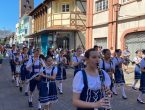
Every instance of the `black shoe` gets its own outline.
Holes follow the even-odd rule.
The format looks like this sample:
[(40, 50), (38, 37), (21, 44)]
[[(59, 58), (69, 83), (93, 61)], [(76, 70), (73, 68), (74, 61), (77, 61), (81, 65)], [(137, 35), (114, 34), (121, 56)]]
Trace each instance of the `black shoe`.
[(25, 92), (25, 96), (28, 96), (28, 94), (29, 93)]
[(61, 91), (58, 93), (63, 94), (63, 92)]
[(32, 102), (28, 102), (29, 106), (29, 107), (33, 107), (33, 103)]
[(113, 91), (113, 95), (116, 95), (117, 97), (118, 94), (114, 92)]
[(141, 104), (145, 104), (145, 102), (141, 101), (143, 100), (137, 99), (137, 102)]
[(127, 98), (128, 97), (122, 96), (122, 97), (125, 101)]
[(19, 91), (22, 92), (22, 87), (19, 87)]
[(133, 90), (138, 90), (134, 87), (132, 87)]
[(37, 109), (40, 110), (41, 110), (41, 108)]

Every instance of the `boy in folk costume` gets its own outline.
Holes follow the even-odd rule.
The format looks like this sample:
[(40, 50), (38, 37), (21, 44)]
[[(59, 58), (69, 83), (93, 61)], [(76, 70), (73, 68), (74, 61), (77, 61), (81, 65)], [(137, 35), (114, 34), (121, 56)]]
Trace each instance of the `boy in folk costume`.
[[(45, 66), (42, 64), (44, 64), (43, 60), (39, 58), (40, 55), (39, 50), (35, 49), (37, 50), (34, 50), (34, 56), (31, 58), (29, 60), (26, 66), (26, 68), (29, 72), (30, 70), (30, 77), (33, 77), (35, 75), (37, 75), (37, 76), (33, 78), (30, 82), (30, 87), (29, 102), (29, 107), (33, 107), (33, 106), (32, 100), (34, 89), (35, 91), (36, 85), (38, 90), (39, 90), (39, 86), (40, 80), (39, 75), (36, 74), (39, 74), (40, 72), (41, 67)], [(41, 109), (41, 106), (39, 102), (38, 103), (38, 108)]]
[(16, 78), (16, 87), (19, 87), (20, 80), (21, 66), (21, 62), (22, 60), (21, 55), (21, 51), (19, 50), (18, 49), (15, 57), (14, 56), (14, 61), (16, 68), (15, 74)]
[[(21, 71), (21, 78), (20, 89), (19, 87), (21, 93), (25, 82), (25, 81), (29, 79), (30, 77), (30, 73), (26, 68), (26, 66), (28, 62), (29, 58), (31, 58), (28, 54), (28, 48), (27, 47), (23, 47), (23, 54), (21, 56), (22, 60), (21, 64), (22, 62)], [(25, 86), (25, 96), (28, 96), (29, 87), (29, 83), (26, 83)]]

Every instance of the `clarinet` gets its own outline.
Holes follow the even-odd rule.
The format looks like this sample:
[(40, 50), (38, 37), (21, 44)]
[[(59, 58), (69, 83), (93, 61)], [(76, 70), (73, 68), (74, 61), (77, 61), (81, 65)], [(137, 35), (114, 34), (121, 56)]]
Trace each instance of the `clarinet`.
[(101, 69), (100, 68), (99, 63), (97, 63), (97, 67), (99, 74), (101, 82), (101, 87), (102, 97), (102, 99), (104, 95), (105, 100), (109, 103), (109, 107), (104, 110), (112, 110), (112, 108), (110, 104), (110, 100), (108, 95), (106, 94), (104, 82), (103, 74)]

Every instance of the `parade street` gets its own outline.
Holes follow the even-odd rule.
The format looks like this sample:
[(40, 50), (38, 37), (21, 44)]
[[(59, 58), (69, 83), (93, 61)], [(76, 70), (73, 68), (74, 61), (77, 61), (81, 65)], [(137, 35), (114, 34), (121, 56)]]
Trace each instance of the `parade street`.
[[(37, 110), (37, 99), (39, 98), (35, 97), (34, 105), (35, 103), (35, 106), (34, 107), (30, 109), (28, 106), (28, 97), (24, 96), (24, 93), (20, 93), (18, 88), (11, 82), (11, 77), (9, 64), (7, 59), (4, 59), (4, 63), (0, 71), (0, 106), (0, 110)], [(132, 90), (130, 86), (132, 81), (133, 75), (134, 74), (128, 74), (130, 75), (125, 75), (127, 82), (127, 90), (126, 88), (128, 98), (127, 100), (123, 100), (120, 93), (118, 96), (113, 96), (112, 109), (115, 110), (143, 110), (145, 109), (145, 105), (140, 105), (142, 104), (137, 103), (136, 98), (138, 96), (138, 92), (134, 90)], [(75, 110), (75, 109), (72, 104), (72, 83), (73, 73), (72, 75), (73, 70), (69, 69), (68, 72), (68, 77), (66, 81), (64, 81), (64, 94), (62, 95), (58, 95), (59, 97), (59, 102), (54, 105), (53, 106), (53, 110)], [(37, 94), (36, 92), (35, 94)]]

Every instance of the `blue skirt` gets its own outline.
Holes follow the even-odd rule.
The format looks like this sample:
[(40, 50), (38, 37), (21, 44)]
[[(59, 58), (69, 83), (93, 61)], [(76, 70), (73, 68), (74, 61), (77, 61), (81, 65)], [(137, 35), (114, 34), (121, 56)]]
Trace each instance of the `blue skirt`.
[(28, 71), (27, 70), (25, 65), (22, 65), (21, 68), (21, 74), (20, 74), (22, 82), (23, 81), (25, 81), (25, 80), (30, 78), (30, 72)]
[(41, 82), (39, 88), (39, 100), (41, 104), (47, 104), (49, 102), (56, 102), (58, 100), (57, 93), (56, 83), (54, 82), (49, 82), (49, 89), (48, 89), (47, 85), (48, 84), (42, 81)]
[(144, 94), (145, 94), (145, 73), (142, 73), (141, 75), (140, 86), (139, 90)]
[(0, 64), (2, 64), (3, 59), (0, 59)]
[(15, 73), (16, 71), (16, 66), (12, 60), (10, 61), (11, 71), (11, 72)]
[(135, 72), (135, 77), (133, 78), (137, 79), (141, 79), (141, 71), (139, 66), (137, 64), (135, 67), (134, 74)]
[(120, 83), (118, 84), (122, 83), (125, 83), (124, 77), (123, 70), (122, 70), (117, 67), (115, 69), (115, 83)]
[(58, 71), (56, 76), (56, 80), (65, 80), (67, 78), (66, 73), (66, 69), (65, 68), (61, 69), (62, 68), (58, 66)]

